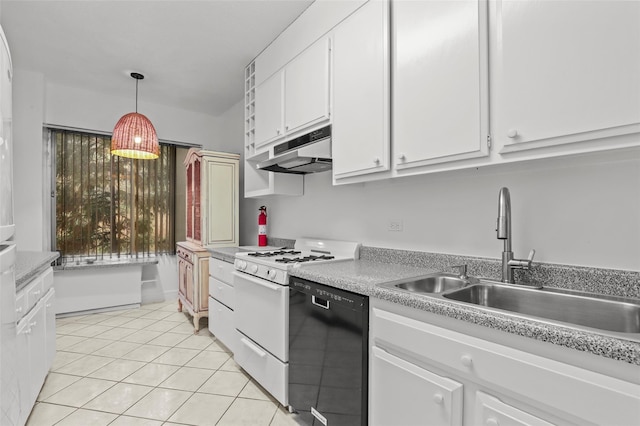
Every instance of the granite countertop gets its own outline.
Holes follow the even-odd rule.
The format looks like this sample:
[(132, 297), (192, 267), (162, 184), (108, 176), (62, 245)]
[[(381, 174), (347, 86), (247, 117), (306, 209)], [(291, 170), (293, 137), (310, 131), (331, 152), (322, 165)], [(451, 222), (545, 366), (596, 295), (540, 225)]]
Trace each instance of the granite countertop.
[(42, 269), (48, 266), (59, 257), (59, 253), (57, 252), (16, 251), (16, 258), (15, 271), (16, 289), (17, 291), (23, 287), (32, 278), (40, 273)]
[(543, 321), (539, 321), (497, 312), (442, 298), (413, 294), (377, 286), (379, 284), (423, 275), (437, 271), (428, 267), (410, 266), (401, 264), (383, 263), (369, 260), (331, 262), (322, 264), (300, 264), (290, 270), (291, 275), (341, 289), (407, 306), (413, 308), (522, 336), (535, 339), (621, 361), (640, 366), (640, 342), (609, 336), (586, 330), (569, 328)]

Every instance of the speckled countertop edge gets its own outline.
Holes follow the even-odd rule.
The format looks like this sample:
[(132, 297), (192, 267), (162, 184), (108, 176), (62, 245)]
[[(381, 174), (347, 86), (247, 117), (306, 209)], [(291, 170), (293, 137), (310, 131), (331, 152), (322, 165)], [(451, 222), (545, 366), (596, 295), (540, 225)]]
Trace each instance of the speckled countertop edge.
[(415, 295), (378, 286), (378, 284), (424, 275), (442, 269), (437, 267), (412, 266), (405, 264), (383, 263), (366, 259), (362, 260), (333, 262), (321, 264), (301, 264), (291, 269), (291, 275), (356, 293), (385, 300), (402, 305), (522, 336), (633, 364), (640, 365), (640, 343), (543, 322), (482, 309), (454, 301), (426, 296)]
[(50, 266), (51, 263), (59, 257), (59, 253), (57, 252), (16, 251), (15, 275), (16, 287), (16, 291), (19, 291), (22, 287), (28, 283), (30, 279), (37, 275), (46, 267)]

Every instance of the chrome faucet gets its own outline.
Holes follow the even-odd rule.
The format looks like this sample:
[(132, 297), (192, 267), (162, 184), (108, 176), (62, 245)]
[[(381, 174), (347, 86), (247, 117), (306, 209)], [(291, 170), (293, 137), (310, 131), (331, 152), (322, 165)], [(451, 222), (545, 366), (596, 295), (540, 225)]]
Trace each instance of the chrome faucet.
[(498, 211), (497, 226), (496, 230), (498, 239), (504, 240), (504, 246), (502, 254), (502, 277), (501, 281), (507, 283), (515, 283), (513, 275), (513, 269), (519, 269), (528, 270), (531, 266), (532, 261), (535, 254), (535, 249), (531, 250), (527, 260), (515, 259), (512, 249), (511, 232), (511, 206), (509, 189), (504, 187), (499, 190)]

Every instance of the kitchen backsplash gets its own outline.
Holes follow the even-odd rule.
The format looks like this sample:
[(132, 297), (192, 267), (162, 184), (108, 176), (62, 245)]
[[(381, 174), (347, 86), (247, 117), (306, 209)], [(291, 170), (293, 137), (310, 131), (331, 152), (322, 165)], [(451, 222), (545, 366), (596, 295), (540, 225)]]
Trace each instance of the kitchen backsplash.
[[(534, 262), (532, 268), (528, 271), (515, 270), (515, 279), (517, 283), (582, 291), (607, 295), (640, 298), (640, 272), (550, 264)], [(452, 270), (451, 266), (466, 264), (468, 275), (473, 276), (499, 280), (501, 276), (501, 262), (496, 259), (461, 256), (445, 254), (410, 251), (362, 246), (360, 253), (360, 259), (384, 263), (391, 263), (425, 267), (446, 272)]]

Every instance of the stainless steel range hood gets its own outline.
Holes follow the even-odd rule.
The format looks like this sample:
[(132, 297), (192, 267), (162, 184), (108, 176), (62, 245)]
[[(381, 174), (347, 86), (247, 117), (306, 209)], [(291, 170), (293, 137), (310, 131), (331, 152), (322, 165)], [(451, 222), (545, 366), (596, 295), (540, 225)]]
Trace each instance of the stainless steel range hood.
[(273, 150), (274, 156), (270, 159), (257, 164), (257, 169), (281, 173), (300, 174), (306, 174), (326, 171), (332, 169), (331, 148), (331, 126), (327, 126), (299, 137), (274, 146)]

